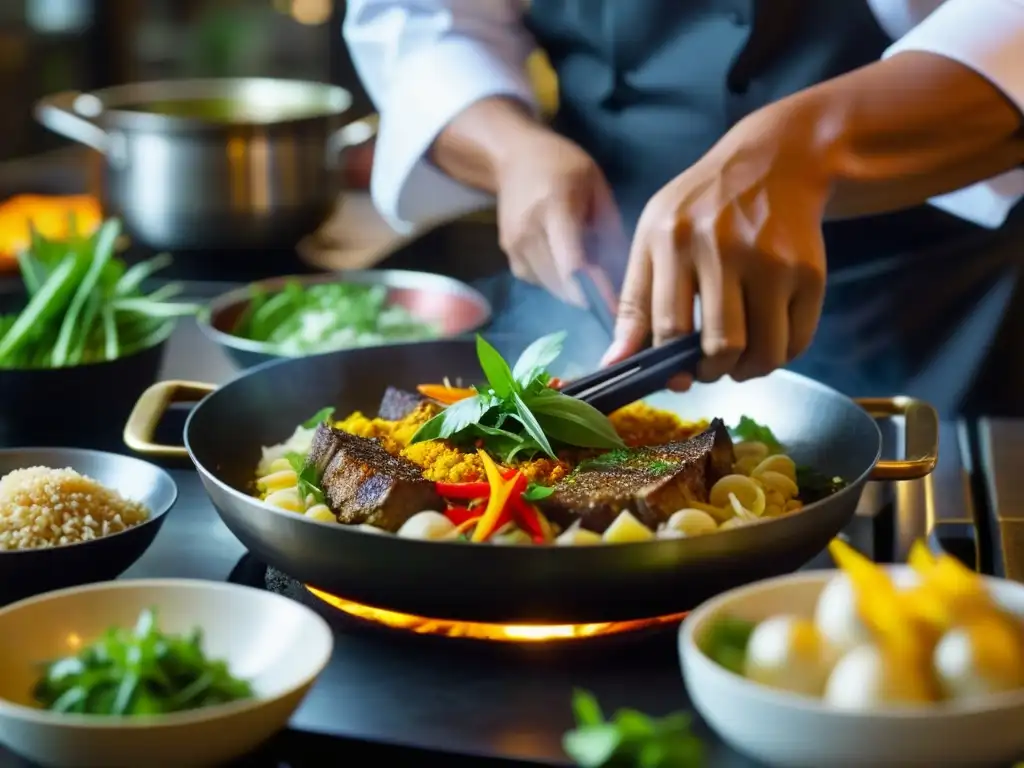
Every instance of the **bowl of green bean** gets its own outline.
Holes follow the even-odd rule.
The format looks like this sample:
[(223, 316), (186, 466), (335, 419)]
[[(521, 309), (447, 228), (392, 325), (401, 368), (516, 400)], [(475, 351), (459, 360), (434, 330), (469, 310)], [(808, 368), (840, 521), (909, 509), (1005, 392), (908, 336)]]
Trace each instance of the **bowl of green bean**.
[(60, 590), (24, 600), (0, 609), (0, 636), (5, 638), (0, 664), (0, 742), (31, 762), (51, 766), (104, 766), (111, 767), (220, 765), (249, 753), (285, 725), (331, 657), (334, 636), (328, 624), (308, 607), (273, 593), (231, 584), (194, 580), (156, 579), (116, 581)]
[(52, 241), (34, 233), (30, 247), (19, 255), (20, 285), (0, 296), (0, 443), (8, 445), (59, 445), (93, 447), (119, 444), (121, 428), (139, 394), (157, 379), (166, 342), (180, 317), (196, 314), (200, 306), (177, 300), (182, 287), (169, 282), (152, 289), (153, 278), (171, 263), (168, 254), (129, 266), (117, 253), (116, 245), (122, 232), (119, 220), (110, 219), (94, 232)]

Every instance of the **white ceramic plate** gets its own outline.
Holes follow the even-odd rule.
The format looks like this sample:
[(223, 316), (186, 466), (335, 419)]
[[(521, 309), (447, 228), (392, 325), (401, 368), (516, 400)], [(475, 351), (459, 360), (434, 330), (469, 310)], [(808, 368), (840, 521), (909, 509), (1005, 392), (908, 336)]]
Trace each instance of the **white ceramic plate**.
[[(804, 572), (754, 583), (722, 594), (694, 610), (680, 628), (679, 644), (684, 680), (693, 705), (710, 726), (732, 747), (770, 765), (792, 768), (923, 768), (1005, 766), (1024, 757), (1024, 690), (985, 698), (969, 703), (893, 709), (869, 713), (853, 713), (827, 707), (816, 699), (761, 686), (729, 671), (705, 656), (695, 642), (716, 617), (728, 615), (755, 622), (784, 613), (811, 617), (820, 592), (836, 570)], [(1007, 609), (1024, 617), (1024, 584), (988, 578), (993, 597)], [(908, 568), (893, 568), (894, 577), (901, 581), (913, 578)]]
[[(329, 660), (334, 638), (327, 623), (304, 605), (272, 593), (229, 584), (192, 580), (127, 580), (66, 589), (21, 601), (0, 610), (0, 742), (32, 761), (52, 766), (103, 766), (111, 768), (149, 766), (186, 766), (219, 764), (248, 753), (287, 724), (290, 717)], [(38, 663), (69, 655), (113, 626), (132, 627), (143, 609), (156, 608), (161, 631), (180, 635), (200, 626), (204, 634), (204, 650), (210, 658), (226, 660), (232, 673), (251, 682), (257, 696), (251, 700), (153, 718), (119, 718), (58, 714), (32, 707), (31, 690), (39, 674)]]

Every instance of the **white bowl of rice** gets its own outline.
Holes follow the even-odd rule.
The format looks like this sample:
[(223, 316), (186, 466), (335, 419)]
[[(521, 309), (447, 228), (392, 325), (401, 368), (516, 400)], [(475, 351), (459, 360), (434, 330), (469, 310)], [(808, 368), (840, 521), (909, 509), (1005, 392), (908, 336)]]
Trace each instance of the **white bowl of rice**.
[(98, 451), (58, 448), (0, 449), (0, 601), (4, 602), (53, 589), (113, 579), (130, 567), (149, 547), (177, 496), (176, 484), (166, 471), (139, 459)]

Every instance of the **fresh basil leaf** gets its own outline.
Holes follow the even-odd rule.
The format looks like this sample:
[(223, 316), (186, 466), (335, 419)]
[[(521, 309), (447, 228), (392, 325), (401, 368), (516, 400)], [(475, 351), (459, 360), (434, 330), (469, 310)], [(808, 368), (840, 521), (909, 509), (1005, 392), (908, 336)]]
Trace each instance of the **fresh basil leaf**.
[(507, 399), (516, 389), (516, 383), (509, 367), (498, 351), (481, 336), (477, 334), (477, 341), (476, 345), (478, 358), (482, 370), (491, 388), (500, 398)]
[(453, 436), (472, 425), (477, 424), (491, 406), (491, 399), (480, 395), (461, 400), (447, 407), (436, 416), (426, 422), (415, 432), (410, 440), (410, 444), (436, 439), (445, 439)]
[(622, 739), (621, 735), (614, 724), (609, 723), (581, 727), (566, 734), (563, 738), (563, 749), (575, 763), (583, 768), (601, 768), (610, 764), (619, 749)]
[(530, 396), (528, 400), (529, 407), (545, 431), (551, 438), (569, 445), (587, 448), (617, 448), (624, 447), (624, 443), (606, 416), (599, 411), (583, 401), (552, 390), (546, 390)]
[(605, 722), (605, 718), (596, 697), (588, 691), (581, 689), (575, 689), (573, 693), (572, 702), (573, 713), (578, 726), (598, 725)]
[(521, 388), (526, 389), (540, 376), (546, 373), (548, 368), (560, 354), (567, 334), (563, 331), (541, 337), (528, 346), (519, 357), (512, 371), (512, 375), (515, 381)]
[(528, 435), (539, 445), (545, 454), (552, 458), (557, 458), (545, 432), (537, 419), (517, 392), (511, 392), (511, 399), (515, 406), (517, 418), (519, 419)]
[(306, 429), (314, 429), (332, 417), (335, 411), (335, 407), (324, 407), (302, 424), (302, 427)]
[(530, 483), (526, 491), (522, 494), (522, 498), (527, 501), (532, 502), (540, 501), (550, 496), (554, 493), (554, 489), (548, 486), (545, 486), (534, 483)]
[(783, 452), (783, 446), (775, 437), (770, 428), (746, 416), (742, 416), (738, 424), (730, 430), (732, 436), (740, 441), (746, 441), (761, 442), (767, 446), (770, 453), (774, 454)]

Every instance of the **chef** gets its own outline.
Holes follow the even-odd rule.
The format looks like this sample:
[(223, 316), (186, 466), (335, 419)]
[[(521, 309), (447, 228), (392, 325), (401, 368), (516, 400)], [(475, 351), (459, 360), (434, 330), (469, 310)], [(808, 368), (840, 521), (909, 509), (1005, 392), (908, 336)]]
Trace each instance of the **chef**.
[[(606, 363), (636, 352), (650, 331), (658, 343), (699, 328), (705, 355), (698, 378), (744, 380), (786, 365), (856, 396), (908, 393), (927, 398), (945, 413), (956, 411), (973, 380), (1005, 311), (1024, 252), (1024, 130), (1024, 0), (532, 0), (349, 0), (344, 32), (357, 69), (381, 116), (371, 191), (381, 212), (398, 228), (438, 220), (496, 203), (500, 240), (514, 274), (573, 302), (580, 299), (570, 274), (593, 259), (621, 290), (616, 331)], [(545, 52), (558, 77), (561, 104), (553, 122), (541, 121), (524, 64), (536, 46)]]

